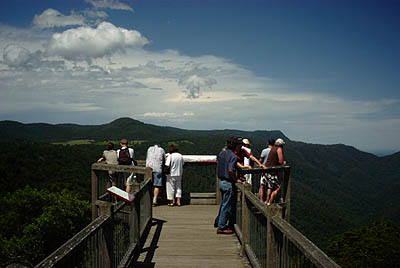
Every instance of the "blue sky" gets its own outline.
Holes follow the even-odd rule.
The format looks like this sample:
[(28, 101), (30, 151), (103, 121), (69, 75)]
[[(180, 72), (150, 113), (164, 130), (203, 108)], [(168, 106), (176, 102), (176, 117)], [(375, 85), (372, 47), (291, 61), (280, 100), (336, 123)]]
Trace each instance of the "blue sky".
[(400, 1), (327, 1), (206, 1), (153, 1), (81, 0), (63, 1), (15, 0), (0, 2), (0, 120), (16, 120), (22, 122), (33, 122), (95, 124), (107, 123), (117, 118), (127, 116), (148, 123), (191, 129), (205, 129), (282, 130), (290, 139), (313, 143), (328, 144), (344, 143), (368, 152), (395, 152), (400, 150), (400, 88), (400, 45), (399, 24)]

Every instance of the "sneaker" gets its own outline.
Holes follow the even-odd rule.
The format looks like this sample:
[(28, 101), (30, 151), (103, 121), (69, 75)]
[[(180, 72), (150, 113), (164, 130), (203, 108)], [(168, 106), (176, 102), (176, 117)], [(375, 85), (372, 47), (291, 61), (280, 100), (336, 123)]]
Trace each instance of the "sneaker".
[(233, 230), (227, 229), (222, 229), (224, 230), (220, 229), (217, 229), (217, 232), (215, 233), (220, 234), (233, 234)]
[(153, 206), (154, 207), (158, 206), (158, 203), (154, 203), (152, 204)]

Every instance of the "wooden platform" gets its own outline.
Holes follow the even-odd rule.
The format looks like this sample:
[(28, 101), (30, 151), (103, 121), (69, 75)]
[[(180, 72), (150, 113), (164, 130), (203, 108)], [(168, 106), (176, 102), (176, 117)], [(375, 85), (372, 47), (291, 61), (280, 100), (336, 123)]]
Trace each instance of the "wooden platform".
[(178, 267), (197, 267), (201, 268), (214, 267), (228, 267), (233, 268), (252, 267), (248, 264), (247, 257), (240, 257), (240, 245), (236, 235), (217, 235), (213, 223), (218, 211), (219, 206), (215, 205), (186, 205), (188, 206), (176, 207), (160, 206), (154, 207), (153, 214), (154, 220), (141, 254), (134, 265), (134, 267), (155, 267), (159, 268)]

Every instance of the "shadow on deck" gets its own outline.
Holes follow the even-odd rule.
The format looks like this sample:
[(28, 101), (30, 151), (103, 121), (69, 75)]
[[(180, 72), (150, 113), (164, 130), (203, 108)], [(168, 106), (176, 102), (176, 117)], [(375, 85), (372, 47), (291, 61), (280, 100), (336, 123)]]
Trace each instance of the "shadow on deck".
[(251, 267), (246, 258), (240, 257), (240, 243), (235, 235), (217, 235), (216, 230), (213, 226), (214, 220), (218, 212), (219, 205), (187, 205), (180, 207), (175, 207), (161, 206), (153, 208), (153, 223), (148, 233), (147, 238), (139, 255), (136, 257), (132, 267), (221, 267)]

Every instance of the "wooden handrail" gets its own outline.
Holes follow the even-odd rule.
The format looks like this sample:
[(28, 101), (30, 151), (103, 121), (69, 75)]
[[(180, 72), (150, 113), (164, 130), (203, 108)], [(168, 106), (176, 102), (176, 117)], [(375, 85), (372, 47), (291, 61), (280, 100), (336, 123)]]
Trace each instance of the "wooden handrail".
[(338, 265), (331, 259), (320, 249), (296, 229), (285, 220), (278, 216), (273, 216), (271, 219), (272, 224), (299, 249), (312, 263), (318, 267), (323, 268), (340, 268), (340, 266)]
[(87, 226), (75, 235), (50, 255), (43, 260), (34, 267), (37, 268), (46, 268), (56, 266), (57, 262), (61, 261), (75, 250), (77, 246), (94, 234), (106, 224), (110, 220), (110, 216), (99, 216)]

